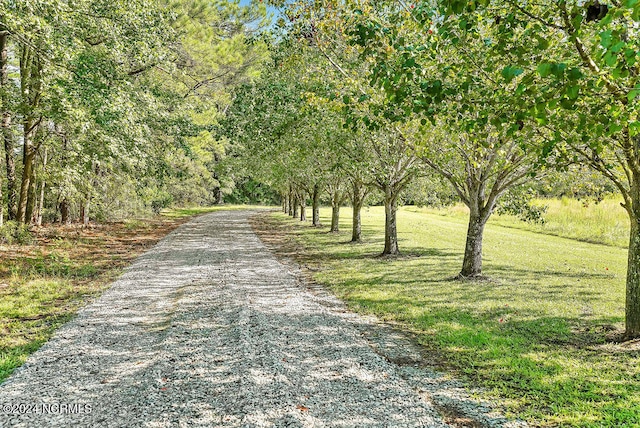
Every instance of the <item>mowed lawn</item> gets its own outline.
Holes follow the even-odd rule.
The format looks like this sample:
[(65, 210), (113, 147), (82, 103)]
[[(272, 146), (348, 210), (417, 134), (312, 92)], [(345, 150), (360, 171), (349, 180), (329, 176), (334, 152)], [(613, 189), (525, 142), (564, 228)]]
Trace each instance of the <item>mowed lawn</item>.
[[(443, 212), (409, 207), (400, 209), (398, 221), (401, 257), (394, 259), (376, 257), (383, 249), (384, 210), (379, 206), (363, 210), (363, 245), (349, 244), (351, 211), (343, 208), (340, 234), (329, 234), (326, 227), (318, 229), (291, 219), (282, 213), (271, 214), (272, 225), (291, 232), (305, 247), (300, 260), (321, 269), (314, 274), (316, 280), (327, 285), (354, 310), (398, 322), (419, 334), (419, 341), (438, 355), (439, 361), (472, 384), (484, 387), (488, 396), (499, 398), (506, 404), (508, 413), (537, 425), (566, 426), (640, 426), (640, 343), (617, 344), (611, 339), (623, 331), (626, 252), (624, 248), (590, 243), (516, 228), (504, 217), (487, 226), (484, 245), (484, 272), (490, 280), (475, 282), (453, 280), (461, 267), (466, 229), (465, 215), (447, 215)], [(330, 210), (322, 209), (322, 223), (330, 223)]]

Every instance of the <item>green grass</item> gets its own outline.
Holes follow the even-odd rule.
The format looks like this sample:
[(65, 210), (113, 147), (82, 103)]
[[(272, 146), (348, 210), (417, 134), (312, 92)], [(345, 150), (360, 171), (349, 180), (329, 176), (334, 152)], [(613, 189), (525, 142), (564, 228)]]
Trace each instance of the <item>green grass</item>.
[(45, 343), (56, 329), (70, 319), (79, 305), (81, 297), (94, 291), (89, 287), (79, 288), (72, 285), (68, 280), (52, 280), (34, 279), (16, 285), (8, 286), (0, 293), (0, 324), (2, 331), (0, 338), (0, 381), (6, 377), (16, 368), (23, 364), (27, 357)]
[(170, 218), (182, 218), (214, 212), (220, 211), (235, 210), (258, 209), (277, 208), (257, 205), (218, 205), (220, 206), (200, 207), (176, 208), (164, 209), (160, 215)]
[[(607, 341), (607, 336), (623, 328), (626, 249), (595, 244), (515, 228), (512, 220), (507, 227), (493, 222), (487, 226), (484, 249), (484, 273), (492, 279), (481, 282), (461, 282), (453, 279), (461, 267), (467, 220), (461, 215), (444, 215), (440, 212), (409, 207), (400, 210), (398, 220), (400, 247), (404, 255), (396, 259), (377, 258), (383, 247), (384, 210), (374, 207), (363, 211), (364, 245), (350, 245), (350, 211), (342, 211), (341, 233), (337, 234), (295, 223), (282, 214), (273, 214), (272, 218), (280, 224), (297, 224), (293, 228), (296, 238), (304, 244), (304, 261), (321, 266), (314, 279), (327, 285), (354, 310), (398, 322), (419, 333), (420, 342), (442, 356), (444, 364), (473, 384), (484, 386), (487, 396), (499, 398), (507, 405), (508, 413), (541, 425), (582, 426), (640, 426), (640, 347), (619, 345)], [(321, 215), (325, 225), (330, 221), (329, 210), (323, 208)]]
[[(522, 222), (512, 215), (493, 215), (490, 220), (492, 224), (539, 232), (547, 234), (571, 238), (587, 242), (598, 243), (624, 248), (628, 248), (629, 232), (629, 219), (627, 213), (620, 205), (620, 200), (611, 198), (603, 200), (599, 203), (578, 201), (578, 200), (566, 198), (559, 199), (537, 199), (533, 201), (534, 205), (548, 207), (547, 211), (544, 215), (545, 223), (541, 225)], [(468, 210), (464, 205), (459, 204), (445, 209), (427, 209), (425, 212), (467, 219)]]

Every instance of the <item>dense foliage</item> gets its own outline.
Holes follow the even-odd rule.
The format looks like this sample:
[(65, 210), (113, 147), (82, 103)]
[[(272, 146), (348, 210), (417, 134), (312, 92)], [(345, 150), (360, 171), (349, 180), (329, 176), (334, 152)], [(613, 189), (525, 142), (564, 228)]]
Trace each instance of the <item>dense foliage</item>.
[(118, 217), (152, 210), (156, 212), (171, 203), (184, 204), (214, 203), (233, 188), (233, 182), (218, 173), (228, 145), (213, 136), (214, 125), (229, 103), (233, 87), (255, 76), (266, 56), (264, 44), (257, 39), (257, 32), (267, 24), (265, 7), (258, 3), (241, 7), (239, 2), (213, 1), (148, 0), (124, 1), (85, 0), (70, 2), (63, 0), (41, 0), (32, 2), (3, 2), (0, 6), (0, 92), (6, 173), (3, 182), (5, 203), (1, 212), (9, 218), (25, 223), (59, 220), (63, 222)]

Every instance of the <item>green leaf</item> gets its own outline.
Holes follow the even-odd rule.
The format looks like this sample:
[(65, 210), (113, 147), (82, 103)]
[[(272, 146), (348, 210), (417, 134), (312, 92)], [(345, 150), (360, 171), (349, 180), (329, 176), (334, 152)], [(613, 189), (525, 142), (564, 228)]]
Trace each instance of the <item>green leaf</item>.
[(625, 45), (626, 47), (626, 43), (624, 41), (620, 41), (614, 45), (610, 48), (610, 51), (616, 53), (620, 52)]
[(502, 73), (501, 73), (503, 77), (507, 82), (511, 82), (515, 77), (523, 73), (523, 70), (519, 68), (510, 66), (506, 66), (502, 71)]
[(551, 73), (552, 68), (552, 64), (550, 63), (542, 63), (538, 65), (537, 70), (541, 77), (546, 77), (550, 75)]
[(606, 64), (610, 67), (612, 67), (616, 65), (617, 61), (617, 57), (609, 51), (609, 52), (606, 53), (603, 58)]
[(572, 100), (576, 100), (578, 97), (580, 90), (579, 86), (568, 86), (566, 92), (567, 96)]
[(552, 64), (551, 69), (551, 73), (558, 78), (562, 78), (564, 74), (564, 72), (566, 68), (566, 64), (562, 63), (557, 63), (559, 64)]
[(565, 109), (567, 109), (569, 110), (574, 108), (575, 101), (565, 98), (563, 98), (560, 102), (561, 106)]
[(549, 46), (549, 41), (546, 39), (540, 36), (537, 36), (536, 38), (538, 42), (538, 49), (542, 50), (546, 50)]
[(572, 68), (567, 71), (567, 76), (569, 80), (575, 81), (580, 79), (584, 76), (583, 75), (579, 68), (575, 67)]
[(609, 30), (608, 31), (604, 31), (600, 33), (600, 45), (604, 48), (606, 49), (611, 45), (612, 41), (612, 32), (613, 31)]

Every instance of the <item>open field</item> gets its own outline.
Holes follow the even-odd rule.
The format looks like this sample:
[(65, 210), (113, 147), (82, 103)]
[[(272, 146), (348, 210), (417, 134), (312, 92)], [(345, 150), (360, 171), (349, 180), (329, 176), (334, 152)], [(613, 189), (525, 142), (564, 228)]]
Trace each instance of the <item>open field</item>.
[[(620, 205), (620, 200), (611, 198), (605, 199), (598, 203), (581, 201), (564, 197), (560, 199), (534, 199), (533, 205), (547, 207), (547, 211), (544, 215), (545, 223), (541, 225), (523, 222), (511, 215), (493, 215), (490, 220), (491, 224), (533, 231), (553, 235), (571, 238), (583, 241), (627, 248), (629, 237), (629, 219), (627, 213)], [(443, 209), (417, 209), (420, 211), (460, 218), (466, 221), (468, 213), (467, 207), (460, 203), (454, 206)], [(411, 206), (405, 209), (412, 210)]]
[(245, 208), (234, 206), (182, 209), (167, 210), (163, 216), (152, 219), (134, 219), (123, 222), (91, 225), (87, 230), (78, 225), (63, 226), (51, 225), (34, 230), (32, 245), (0, 245), (0, 382), (4, 379), (32, 353), (45, 343), (57, 328), (66, 322), (88, 301), (101, 293), (135, 257), (144, 252), (172, 230), (194, 215), (225, 209)]
[[(503, 218), (489, 223), (486, 231), (484, 272), (491, 280), (480, 282), (462, 282), (452, 279), (461, 267), (466, 228), (465, 215), (445, 215), (441, 212), (407, 207), (399, 211), (399, 237), (402, 256), (396, 259), (378, 258), (383, 246), (384, 210), (378, 206), (363, 210), (364, 245), (350, 245), (350, 210), (343, 209), (340, 234), (333, 234), (293, 221), (283, 214), (272, 214), (268, 220), (273, 232), (289, 235), (299, 246), (297, 259), (312, 268), (316, 280), (327, 285), (355, 310), (395, 322), (419, 334), (419, 341), (438, 355), (434, 363), (444, 365), (473, 384), (483, 386), (489, 396), (506, 399), (509, 413), (539, 425), (584, 426), (637, 426), (640, 422), (640, 347), (638, 343), (617, 344), (613, 340), (623, 327), (626, 250), (617, 246), (595, 244), (535, 232), (516, 228), (515, 221)], [(321, 213), (323, 223), (330, 223), (330, 211), (324, 208)]]

